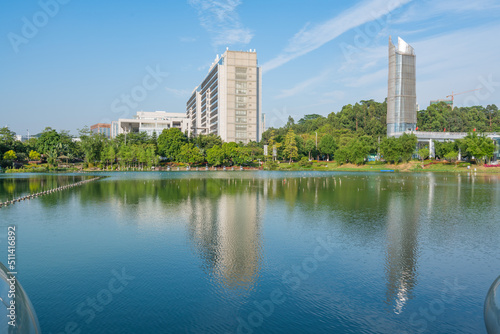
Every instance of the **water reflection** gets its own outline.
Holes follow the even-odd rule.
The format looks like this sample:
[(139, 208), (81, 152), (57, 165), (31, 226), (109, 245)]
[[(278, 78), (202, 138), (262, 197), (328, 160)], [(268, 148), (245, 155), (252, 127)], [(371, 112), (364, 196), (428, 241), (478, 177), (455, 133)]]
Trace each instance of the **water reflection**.
[[(261, 275), (263, 259), (263, 222), (272, 204), (285, 204), (282, 219), (291, 221), (301, 215), (300, 228), (308, 232), (315, 229), (326, 234), (335, 232), (347, 245), (345, 253), (353, 252), (356, 247), (367, 250), (382, 248), (384, 255), (376, 265), (379, 270), (384, 270), (385, 280), (382, 284), (385, 288), (378, 298), (396, 314), (403, 313), (413, 296), (418, 280), (420, 248), (419, 235), (424, 228), (431, 231), (422, 238), (451, 239), (453, 230), (441, 227), (458, 222), (451, 218), (459, 212), (478, 212), (495, 206), (500, 196), (500, 188), (484, 187), (490, 183), (499, 183), (499, 176), (419, 174), (415, 175), (372, 175), (328, 174), (321, 177), (297, 174), (261, 174), (260, 178), (249, 174), (206, 174), (215, 178), (194, 173), (184, 177), (175, 178), (176, 174), (145, 174), (137, 179), (126, 179), (125, 175), (100, 181), (81, 188), (78, 193), (80, 205), (95, 208), (100, 204), (104, 210), (113, 209), (120, 221), (143, 226), (144, 230), (174, 222), (186, 227), (190, 244), (208, 278), (216, 282), (221, 292), (237, 293), (253, 290)], [(45, 187), (48, 181), (31, 180), (25, 185)], [(440, 225), (429, 225), (435, 216), (441, 216)], [(54, 194), (40, 200), (57, 199)], [(11, 187), (6, 180), (2, 185), (3, 189)], [(465, 227), (470, 220), (460, 221)], [(16, 182), (15, 189), (21, 186)]]
[(258, 277), (261, 258), (261, 211), (264, 205), (258, 192), (250, 191), (245, 193), (231, 194), (224, 194), (215, 200), (202, 197), (194, 197), (189, 200), (190, 213), (189, 234), (198, 253), (203, 260), (207, 268), (220, 284), (229, 289), (251, 289)]
[(252, 289), (258, 277), (262, 254), (261, 227), (261, 219), (264, 208), (264, 202), (262, 194), (263, 183), (268, 182), (260, 179), (218, 178), (200, 178), (193, 174), (194, 178), (164, 179), (112, 180), (106, 180), (94, 184), (81, 194), (80, 199), (83, 205), (93, 206), (97, 203), (111, 203), (119, 220), (146, 226), (160, 228), (168, 223), (186, 224), (190, 242), (196, 254), (201, 258), (203, 268), (211, 278), (225, 289), (236, 290), (248, 290)]
[(394, 305), (394, 311), (397, 315), (402, 312), (408, 300), (412, 298), (412, 292), (417, 283), (418, 233), (418, 219), (420, 207), (420, 201), (413, 200), (411, 204), (403, 194), (399, 193), (394, 193), (388, 198), (387, 211), (386, 241), (387, 245), (385, 270), (386, 272), (386, 302), (391, 305)]
[(15, 175), (4, 174), (0, 176), (0, 202), (11, 200), (24, 195), (36, 193), (56, 188), (62, 186), (78, 182), (90, 177), (91, 176), (87, 176), (68, 174), (31, 174), (27, 173), (25, 174), (13, 174)]

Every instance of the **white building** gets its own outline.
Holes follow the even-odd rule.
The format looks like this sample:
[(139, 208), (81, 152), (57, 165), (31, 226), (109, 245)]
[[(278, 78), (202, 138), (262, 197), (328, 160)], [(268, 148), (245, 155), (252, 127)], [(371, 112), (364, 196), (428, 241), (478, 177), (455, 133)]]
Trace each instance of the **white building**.
[(214, 134), (220, 136), (224, 142), (239, 142), (260, 141), (264, 129), (261, 108), (261, 70), (257, 62), (257, 55), (254, 49), (247, 52), (241, 51), (231, 51), (227, 50), (223, 55), (218, 55), (201, 84), (194, 89), (186, 104), (186, 113), (190, 120), (190, 130), (194, 135), (205, 134)]
[(133, 119), (120, 119), (117, 121), (113, 121), (111, 125), (111, 135), (113, 139), (119, 134), (145, 132), (151, 135), (155, 132), (159, 136), (164, 129), (177, 128), (184, 132), (190, 132), (190, 123), (188, 117), (182, 113), (171, 113), (163, 111), (149, 112), (139, 111)]

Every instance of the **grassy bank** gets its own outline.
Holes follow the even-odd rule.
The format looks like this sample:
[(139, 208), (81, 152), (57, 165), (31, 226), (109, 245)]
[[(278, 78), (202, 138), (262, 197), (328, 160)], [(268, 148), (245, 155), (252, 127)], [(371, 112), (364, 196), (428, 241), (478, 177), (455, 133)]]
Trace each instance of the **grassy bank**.
[(378, 172), (384, 170), (393, 170), (396, 172), (440, 172), (463, 173), (471, 172), (484, 173), (500, 173), (500, 167), (488, 167), (475, 165), (471, 165), (469, 170), (465, 164), (459, 166), (458, 164), (444, 163), (437, 163), (429, 161), (425, 161), (422, 165), (422, 161), (412, 161), (407, 163), (393, 164), (380, 163), (372, 164), (370, 163), (362, 165), (348, 164), (339, 165), (334, 162), (314, 162), (309, 166), (304, 167), (299, 164), (294, 162), (290, 164), (285, 162), (277, 164), (276, 170), (294, 170), (337, 171), (347, 171), (370, 172)]
[[(338, 171), (361, 172), (379, 172), (385, 170), (392, 170), (395, 172), (434, 172), (465, 173), (470, 172), (494, 174), (500, 174), (500, 167), (489, 167), (474, 165), (470, 165), (470, 170), (466, 167), (470, 164), (456, 164), (427, 161), (423, 163), (420, 161), (413, 161), (406, 163), (394, 164), (390, 164), (379, 162), (375, 163), (371, 162), (363, 165), (347, 164), (338, 165), (336, 162), (330, 162), (321, 161), (317, 162), (311, 162), (306, 165), (295, 162), (290, 163), (286, 162), (282, 162), (269, 165), (265, 164), (263, 169), (268, 170), (291, 171)], [(96, 172), (105, 171), (109, 172), (114, 171), (152, 171), (147, 168), (142, 169), (137, 167), (120, 170), (113, 169), (85, 168), (81, 165), (64, 167), (34, 166), (28, 166), (18, 169), (10, 169), (5, 172), (10, 173), (29, 173), (38, 172), (43, 173), (62, 172)], [(167, 171), (169, 166), (171, 171), (184, 171), (188, 170), (192, 171), (196, 171), (196, 165), (189, 168), (183, 164), (173, 164), (155, 169), (155, 171)], [(209, 171), (222, 171), (224, 167), (210, 167)], [(244, 167), (244, 170), (260, 170), (256, 167)], [(199, 171), (205, 171), (205, 165), (198, 167)], [(234, 170), (240, 170), (240, 166), (234, 166)], [(226, 167), (226, 171), (231, 171), (233, 167)]]

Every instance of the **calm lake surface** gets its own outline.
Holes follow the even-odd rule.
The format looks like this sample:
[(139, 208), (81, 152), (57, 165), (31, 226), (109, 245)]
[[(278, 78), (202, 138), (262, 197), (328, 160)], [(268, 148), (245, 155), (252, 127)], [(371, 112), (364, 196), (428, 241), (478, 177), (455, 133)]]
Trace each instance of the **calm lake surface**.
[[(500, 176), (387, 173), (266, 172), (225, 172), (101, 173), (104, 179), (0, 209), (0, 261), (5, 263), (7, 225), (17, 225), (17, 276), (35, 307), (43, 333), (194, 333), (484, 333), (483, 304), (488, 288), (500, 273)], [(0, 178), (0, 200), (80, 181), (91, 175), (2, 174)]]

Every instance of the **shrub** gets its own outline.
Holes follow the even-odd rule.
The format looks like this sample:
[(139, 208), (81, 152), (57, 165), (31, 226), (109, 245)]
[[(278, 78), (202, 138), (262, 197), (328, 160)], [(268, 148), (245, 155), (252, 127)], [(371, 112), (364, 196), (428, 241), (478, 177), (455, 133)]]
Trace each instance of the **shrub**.
[(276, 170), (278, 167), (278, 163), (276, 161), (272, 160), (271, 161), (267, 161), (264, 165), (264, 168), (270, 170)]
[(307, 168), (312, 166), (313, 162), (309, 161), (307, 157), (302, 157), (298, 164), (299, 164), (300, 167)]

